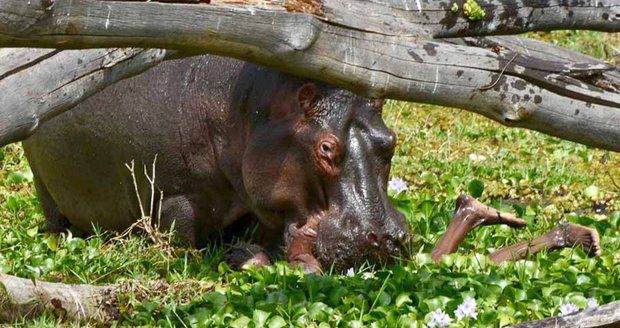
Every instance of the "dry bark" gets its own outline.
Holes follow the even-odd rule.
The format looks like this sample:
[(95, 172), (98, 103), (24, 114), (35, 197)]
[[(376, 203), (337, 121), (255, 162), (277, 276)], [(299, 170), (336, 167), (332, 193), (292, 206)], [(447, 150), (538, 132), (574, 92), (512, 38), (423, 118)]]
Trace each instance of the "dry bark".
[[(13, 322), (39, 316), (46, 312), (67, 321), (108, 323), (119, 318), (119, 305), (116, 295), (122, 288), (115, 286), (97, 286), (82, 284), (69, 284), (34, 281), (0, 273), (0, 283), (4, 288), (0, 301), (0, 322)], [(585, 328), (602, 327), (617, 327), (620, 322), (620, 300), (593, 309), (581, 311), (572, 315), (550, 318), (518, 324), (510, 327), (517, 328), (564, 328), (580, 327)]]
[(597, 307), (598, 308), (581, 311), (572, 315), (549, 318), (537, 321), (527, 322), (511, 326), (511, 328), (596, 328), (611, 328), (620, 326), (620, 300)]
[(62, 319), (81, 322), (90, 321), (105, 323), (117, 319), (119, 314), (116, 302), (115, 293), (116, 287), (108, 286), (102, 286), (80, 285), (35, 281), (4, 274), (0, 274), (0, 284), (5, 288), (0, 297), (0, 322), (13, 322), (29, 318), (34, 318), (46, 313), (52, 314)]
[[(420, 1), (421, 11), (416, 1), (323, 1), (323, 7), (310, 8), (320, 15), (287, 12), (279, 2), (250, 1), (250, 5), (239, 5), (218, 1), (213, 4), (168, 4), (152, 2), (75, 0), (0, 0), (0, 46), (52, 47), (65, 49), (122, 46), (177, 49), (186, 53), (209, 53), (233, 57), (257, 63), (293, 74), (325, 81), (366, 96), (421, 102), (466, 109), (489, 117), (506, 125), (533, 129), (562, 138), (620, 152), (620, 99), (617, 67), (584, 56), (570, 55), (570, 61), (520, 47), (507, 41), (503, 51), (482, 43), (427, 38), (435, 36), (472, 35), (570, 27), (620, 31), (620, 0), (580, 1), (479, 1), (488, 11), (487, 19), (472, 23), (460, 13), (451, 13), (444, 1)], [(21, 124), (6, 122), (0, 140), (18, 140), (27, 134), (11, 132), (12, 128)], [(24, 111), (19, 107), (8, 108), (0, 102), (0, 111)], [(385, 26), (375, 22), (386, 22)]]
[(62, 51), (51, 49), (0, 48), (0, 145), (6, 144), (24, 139), (34, 132), (41, 123), (72, 107), (87, 97), (120, 80), (137, 74), (162, 61), (166, 52), (158, 49), (145, 50), (132, 48), (126, 49), (96, 49), (81, 51)]

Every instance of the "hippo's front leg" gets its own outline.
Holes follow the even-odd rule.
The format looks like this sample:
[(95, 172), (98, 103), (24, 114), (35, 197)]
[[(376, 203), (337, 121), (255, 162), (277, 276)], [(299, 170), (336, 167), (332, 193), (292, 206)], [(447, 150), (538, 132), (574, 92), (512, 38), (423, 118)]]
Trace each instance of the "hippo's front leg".
[(305, 273), (320, 274), (321, 272), (321, 266), (319, 262), (313, 254), (317, 238), (318, 218), (310, 218), (306, 223), (301, 226), (297, 223), (289, 224), (287, 233), (289, 242), (287, 254), (287, 261), (294, 267), (301, 266)]

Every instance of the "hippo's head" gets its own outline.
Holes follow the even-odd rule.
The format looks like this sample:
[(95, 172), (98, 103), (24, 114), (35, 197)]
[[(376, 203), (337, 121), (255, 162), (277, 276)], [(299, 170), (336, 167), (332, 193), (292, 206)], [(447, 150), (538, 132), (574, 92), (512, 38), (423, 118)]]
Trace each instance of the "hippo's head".
[(401, 243), (407, 235), (404, 218), (390, 203), (386, 190), (391, 161), (396, 143), (396, 136), (384, 123), (381, 116), (382, 101), (367, 99), (344, 90), (321, 84), (309, 82), (291, 86), (269, 102), (268, 118), (257, 118), (243, 161), (243, 176), (247, 192), (264, 224), (286, 224), (287, 232), (315, 235), (312, 252), (324, 268), (343, 269), (364, 261), (383, 262), (401, 250)]

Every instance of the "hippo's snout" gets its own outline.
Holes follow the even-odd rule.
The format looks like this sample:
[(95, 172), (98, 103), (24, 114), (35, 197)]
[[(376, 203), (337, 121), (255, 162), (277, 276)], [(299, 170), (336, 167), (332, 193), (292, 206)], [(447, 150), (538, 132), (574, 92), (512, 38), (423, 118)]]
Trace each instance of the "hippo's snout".
[(406, 248), (406, 246), (409, 241), (410, 237), (409, 233), (404, 230), (402, 230), (395, 233), (387, 234), (379, 234), (375, 232), (370, 232), (367, 237), (370, 244), (377, 248), (379, 252), (385, 253), (387, 255), (395, 255), (402, 254)]
[(324, 268), (332, 268), (343, 270), (366, 262), (383, 264), (392, 262), (395, 257), (405, 255), (410, 237), (410, 233), (407, 228), (402, 214), (397, 212), (392, 215), (365, 217), (355, 215), (326, 218), (319, 225), (315, 254)]

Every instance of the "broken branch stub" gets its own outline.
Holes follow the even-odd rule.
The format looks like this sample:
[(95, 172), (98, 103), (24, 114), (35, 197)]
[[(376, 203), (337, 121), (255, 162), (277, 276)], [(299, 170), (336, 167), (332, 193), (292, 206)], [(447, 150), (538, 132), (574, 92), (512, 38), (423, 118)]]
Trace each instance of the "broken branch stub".
[[(618, 15), (620, 0), (540, 2), (524, 1), (479, 1), (486, 14), (485, 18), (474, 22), (451, 9), (445, 1), (322, 1), (323, 7), (316, 15), (287, 12), (281, 2), (246, 1), (252, 5), (235, 5), (218, 0), (209, 4), (171, 4), (132, 1), (56, 0), (51, 8), (42, 0), (0, 0), (0, 45), (61, 48), (65, 49), (125, 46), (176, 49), (187, 54), (207, 53), (228, 56), (256, 63), (295, 75), (324, 81), (366, 96), (420, 102), (466, 109), (489, 117), (506, 125), (527, 128), (600, 148), (620, 151), (620, 99), (616, 67), (588, 57), (571, 56), (569, 61), (515, 46), (513, 40), (498, 48), (469, 40), (430, 39), (434, 36), (470, 35), (519, 32), (526, 30), (547, 30), (552, 26), (620, 31)], [(504, 12), (515, 13), (513, 6), (520, 6), (516, 12), (523, 20), (504, 29), (514, 15), (500, 14)], [(583, 19), (586, 12), (602, 19), (594, 21)], [(541, 13), (559, 18), (545, 23)], [(444, 20), (451, 15), (457, 15), (456, 24)], [(407, 28), (396, 28), (400, 19)], [(26, 134), (22, 134), (9, 140), (17, 140)], [(22, 110), (14, 106), (11, 111)]]
[(154, 49), (96, 49), (81, 51), (62, 51), (51, 49), (30, 49), (20, 48), (14, 49), (0, 49), (0, 145), (23, 140), (33, 133), (40, 124), (67, 110), (97, 92), (121, 79), (136, 75), (164, 60), (165, 51)]

